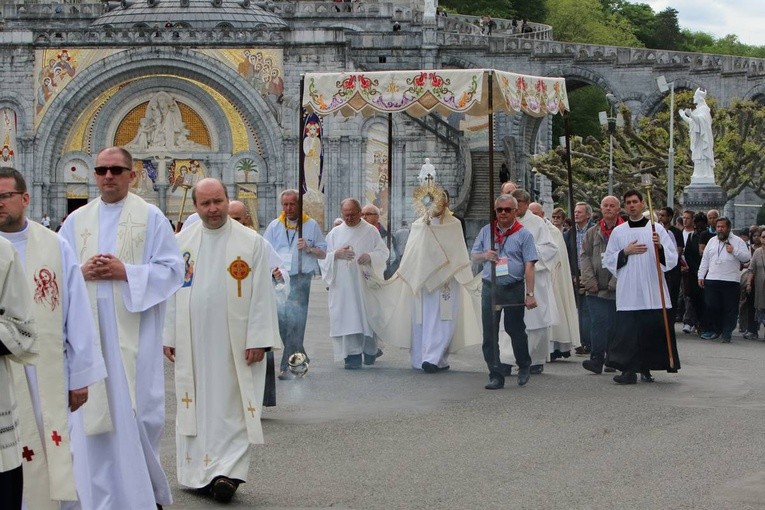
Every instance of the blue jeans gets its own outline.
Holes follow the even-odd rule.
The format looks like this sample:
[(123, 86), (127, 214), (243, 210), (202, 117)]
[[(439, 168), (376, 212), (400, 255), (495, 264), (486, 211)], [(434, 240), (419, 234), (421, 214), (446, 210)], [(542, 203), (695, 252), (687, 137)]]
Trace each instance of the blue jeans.
[(591, 295), (587, 295), (584, 300), (588, 309), (590, 338), (591, 352), (591, 359), (603, 363), (608, 344), (612, 341), (615, 333), (616, 315), (616, 307), (615, 300), (603, 298)]
[(288, 369), (288, 360), (291, 355), (297, 352), (305, 353), (303, 344), (307, 318), (311, 283), (313, 275), (303, 273), (290, 276), (290, 293), (285, 303), (278, 308), (279, 331), (284, 347), (279, 370), (284, 371)]
[[(523, 305), (525, 296), (525, 286), (523, 280), (513, 285), (496, 285), (496, 305), (517, 305), (515, 306), (503, 306), (505, 331), (510, 336), (515, 357), (519, 368), (525, 368), (530, 366), (531, 362), (528, 346), (528, 340), (524, 318), (525, 309)], [(483, 280), (482, 296), (483, 354), (489, 370), (489, 377), (504, 382), (504, 374), (500, 366), (498, 343), (498, 335), (492, 334), (495, 328), (498, 333), (501, 311), (491, 311), (491, 294), (492, 286), (489, 281)]]

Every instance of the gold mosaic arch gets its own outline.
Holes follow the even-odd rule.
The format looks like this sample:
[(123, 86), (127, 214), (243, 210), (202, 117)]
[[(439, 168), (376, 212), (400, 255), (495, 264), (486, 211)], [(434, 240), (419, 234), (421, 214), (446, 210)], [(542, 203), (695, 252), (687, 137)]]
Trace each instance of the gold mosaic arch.
[[(209, 131), (203, 120), (196, 111), (181, 101), (176, 99), (176, 102), (181, 113), (181, 117), (186, 127), (189, 131), (188, 140), (212, 149)], [(124, 146), (130, 143), (134, 138), (137, 132), (140, 120), (144, 118), (149, 101), (148, 100), (132, 109), (121, 121), (116, 131), (113, 144), (119, 146)]]
[[(219, 92), (207, 85), (192, 79), (167, 74), (146, 76), (129, 80), (114, 86), (100, 94), (94, 101), (85, 107), (68, 133), (64, 147), (63, 153), (79, 151), (89, 153), (93, 153), (92, 141), (92, 130), (96, 119), (104, 105), (122, 88), (132, 82), (149, 78), (171, 78), (186, 81), (193, 84), (206, 92), (220, 107), (224, 113), (231, 133), (232, 143), (232, 153), (245, 152), (253, 150), (262, 156), (263, 148), (252, 127), (241, 112)], [(127, 116), (133, 115), (131, 137), (125, 134), (119, 135), (119, 129), (116, 139), (127, 138), (123, 143), (129, 143), (135, 135), (135, 127), (145, 111), (147, 102), (132, 110)], [(200, 116), (185, 104), (179, 103), (182, 113), (182, 118), (191, 132), (189, 116), (184, 112), (184, 108), (188, 109), (199, 121), (203, 127), (205, 125)], [(204, 143), (191, 136), (190, 139), (203, 144), (209, 146), (209, 132), (206, 133), (208, 141)], [(127, 117), (121, 121), (120, 128), (128, 129), (128, 124), (124, 124)]]

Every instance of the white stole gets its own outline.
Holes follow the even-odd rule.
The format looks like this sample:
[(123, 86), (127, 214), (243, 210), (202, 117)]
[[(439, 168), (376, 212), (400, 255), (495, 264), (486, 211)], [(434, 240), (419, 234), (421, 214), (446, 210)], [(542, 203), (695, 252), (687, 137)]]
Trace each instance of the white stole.
[[(258, 234), (230, 219), (221, 227), (230, 229), (224, 260), (201, 261), (206, 271), (217, 271), (222, 263), (228, 268), (233, 261), (244, 262), (251, 269), (245, 278), (237, 280), (227, 271), (225, 279), (229, 336), (240, 392), (249, 443), (260, 444), (264, 442), (260, 421), (262, 397), (254, 397), (263, 394), (265, 382), (265, 361), (251, 366), (247, 365), (243, 355), (249, 322), (251, 299), (259, 299), (253, 294), (258, 291), (253, 285), (255, 271), (262, 270), (255, 265), (263, 263), (270, 276), (268, 260), (264, 242)], [(165, 319), (175, 321), (175, 378), (177, 405), (176, 430), (179, 435), (197, 436), (197, 412), (196, 401), (195, 380), (192, 353), (190, 306), (191, 296), (194, 288), (192, 275), (191, 285), (180, 287), (175, 296), (175, 316)], [(196, 260), (202, 240), (203, 225), (199, 222), (177, 236), (181, 253), (188, 252), (195, 271), (200, 270), (200, 261)], [(259, 251), (261, 255), (259, 261), (254, 257)]]
[[(25, 277), (33, 296), (33, 315), (37, 325), (39, 357), (35, 371), (42, 414), (44, 447), (37, 428), (30, 392), (22, 390), (18, 392), (18, 400), (22, 445), (28, 448), (22, 464), (26, 480), (37, 480), (36, 484), (24, 484), (24, 499), (28, 507), (36, 509), (58, 508), (58, 504), (53, 501), (74, 501), (78, 500), (75, 486), (68, 423), (68, 392), (62, 336), (64, 331), (63, 306), (67, 290), (58, 236), (39, 224), (29, 221), (28, 228)], [(16, 387), (20, 389), (28, 386), (23, 368), (17, 365), (13, 368)]]
[[(119, 219), (117, 233), (116, 255), (124, 264), (142, 264), (148, 223), (149, 208), (145, 201), (136, 195), (128, 192)], [(138, 352), (141, 314), (129, 312), (125, 306), (119, 282), (112, 282), (114, 301), (114, 309), (118, 330), (121, 353), (133, 409), (135, 410), (135, 390), (136, 360)], [(75, 226), (76, 234), (76, 250), (81, 264), (99, 253), (99, 211), (102, 200), (96, 199), (81, 208), (77, 213)], [(89, 435), (101, 434), (113, 430), (109, 409), (105, 381), (100, 381), (89, 387), (89, 403), (83, 407), (85, 432)], [(96, 352), (101, 356), (100, 333), (97, 303), (97, 281), (86, 281), (92, 311), (97, 332)], [(136, 233), (132, 227), (140, 227)]]

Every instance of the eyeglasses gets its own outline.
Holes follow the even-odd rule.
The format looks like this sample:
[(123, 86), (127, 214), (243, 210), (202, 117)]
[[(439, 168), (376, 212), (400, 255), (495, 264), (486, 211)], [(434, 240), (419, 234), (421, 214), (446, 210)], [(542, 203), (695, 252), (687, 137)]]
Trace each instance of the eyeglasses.
[(5, 202), (11, 198), (15, 195), (22, 195), (26, 192), (18, 191), (14, 191), (10, 192), (0, 193), (0, 202)]
[(367, 213), (363, 213), (360, 215), (365, 216), (379, 216), (379, 214), (377, 213), (369, 212)]
[(517, 208), (505, 207), (496, 207), (495, 210), (498, 213), (509, 213), (515, 210)]
[(105, 176), (109, 171), (114, 176), (120, 175), (124, 172), (129, 172), (133, 169), (129, 168), (120, 166), (99, 166), (94, 169), (96, 175), (101, 176)]

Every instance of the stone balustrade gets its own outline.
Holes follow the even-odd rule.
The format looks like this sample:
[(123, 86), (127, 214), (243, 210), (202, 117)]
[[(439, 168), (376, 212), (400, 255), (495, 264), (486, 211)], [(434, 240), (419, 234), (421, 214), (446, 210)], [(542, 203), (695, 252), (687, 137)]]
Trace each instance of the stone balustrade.
[(0, 6), (0, 15), (7, 20), (12, 19), (26, 20), (43, 18), (44, 19), (73, 19), (96, 18), (107, 12), (107, 7), (105, 3), (101, 2), (88, 3), (66, 4), (61, 3), (39, 4), (30, 3), (26, 4), (4, 3)]

